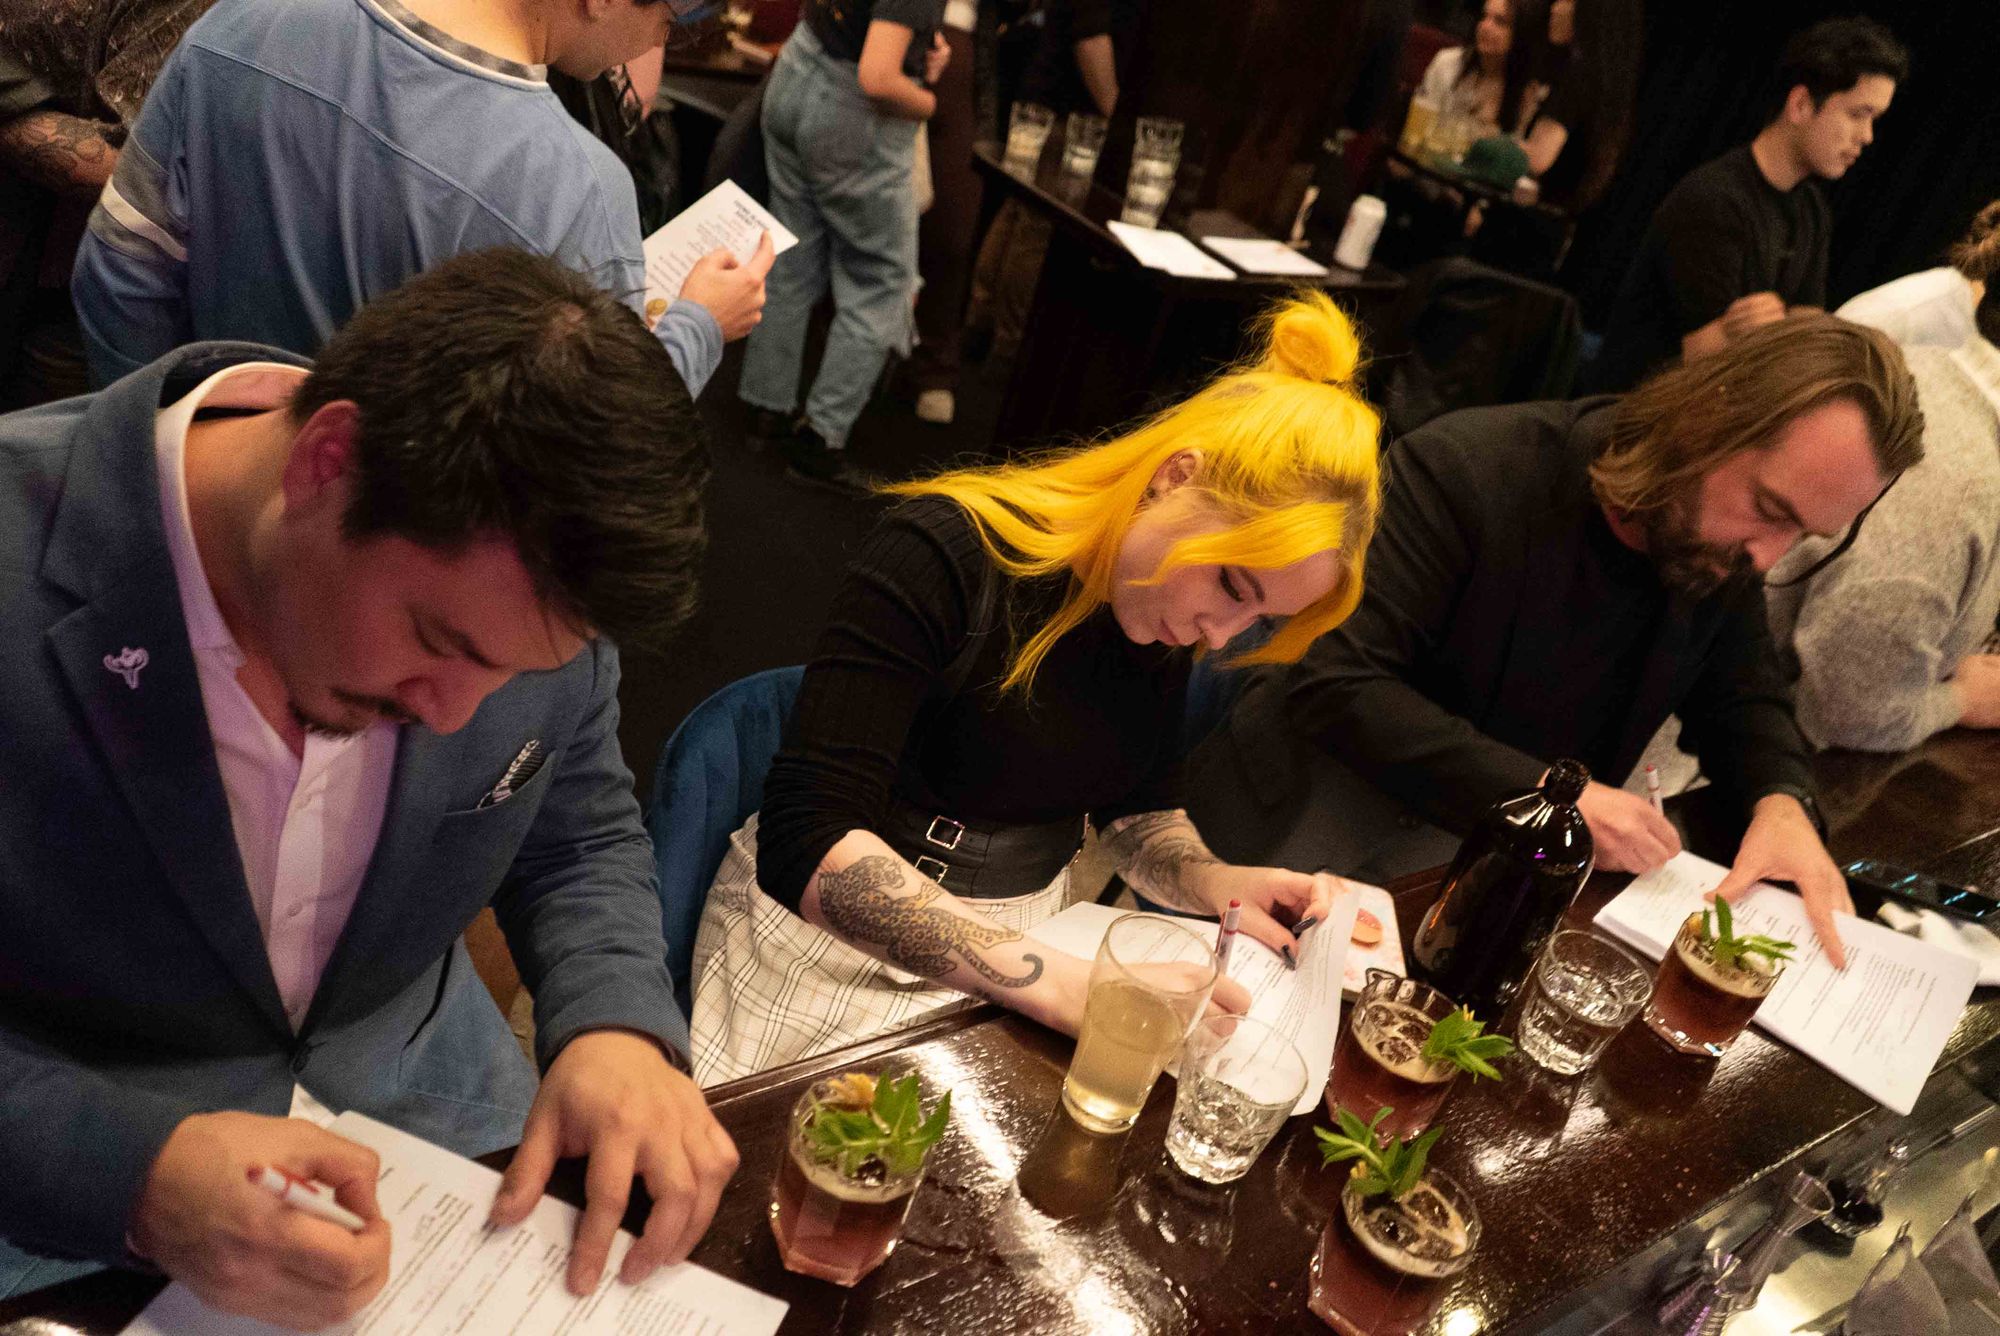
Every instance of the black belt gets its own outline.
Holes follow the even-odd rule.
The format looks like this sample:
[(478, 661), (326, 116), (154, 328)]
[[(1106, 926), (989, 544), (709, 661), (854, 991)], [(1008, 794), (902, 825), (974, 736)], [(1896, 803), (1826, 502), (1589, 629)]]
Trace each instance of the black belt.
[(1001, 824), (961, 821), (893, 796), (880, 836), (923, 875), (955, 894), (976, 898), (1010, 898), (1038, 891), (1050, 884), (1082, 847), (1085, 818), (1081, 815), (1038, 824)]

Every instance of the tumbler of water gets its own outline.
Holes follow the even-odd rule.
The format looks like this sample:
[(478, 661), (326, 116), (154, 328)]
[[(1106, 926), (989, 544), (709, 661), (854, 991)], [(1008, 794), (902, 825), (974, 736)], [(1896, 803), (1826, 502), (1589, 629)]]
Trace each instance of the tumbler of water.
[(1581, 931), (1561, 931), (1552, 936), (1533, 972), (1523, 1005), (1517, 1036), (1521, 1051), (1537, 1064), (1562, 1075), (1578, 1074), (1592, 1065), (1613, 1037), (1643, 1009), (1652, 992), (1651, 972), (1626, 950), (1609, 941)]
[(1215, 1013), (1196, 1023), (1181, 1053), (1175, 1104), (1166, 1135), (1166, 1147), (1175, 1164), (1193, 1177), (1215, 1184), (1231, 1182), (1244, 1176), (1289, 1116), (1306, 1088), (1306, 1064), (1288, 1038), (1265, 1023), (1242, 1016)]

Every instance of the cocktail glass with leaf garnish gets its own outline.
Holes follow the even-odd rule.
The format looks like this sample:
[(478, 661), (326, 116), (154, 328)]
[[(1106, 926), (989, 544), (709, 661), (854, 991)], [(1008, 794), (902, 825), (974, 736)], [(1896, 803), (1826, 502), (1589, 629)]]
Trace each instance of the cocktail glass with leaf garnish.
[(1426, 1325), (1447, 1287), (1443, 1282), (1469, 1265), (1480, 1238), (1480, 1220), (1470, 1197), (1455, 1180), (1430, 1165), (1429, 1156), (1443, 1129), (1434, 1129), (1412, 1140), (1383, 1136), (1392, 1111), (1382, 1107), (1367, 1123), (1344, 1109), (1336, 1115), (1339, 1130), (1315, 1129), (1324, 1162), (1351, 1165), (1341, 1188), (1340, 1209), (1324, 1229), (1312, 1263), (1309, 1305), (1315, 1314), (1345, 1336), (1407, 1336)]
[(916, 1073), (848, 1073), (814, 1083), (796, 1102), (789, 1121), (787, 1149), (777, 1174), (770, 1211), (773, 1230), (784, 1265), (792, 1271), (851, 1286), (886, 1260), (895, 1247), (912, 1198), (923, 1177), (929, 1153), (943, 1135), (949, 1119), (949, 1091), (925, 1109)]
[(1661, 966), (1645, 1016), (1646, 1024), (1669, 1045), (1684, 1053), (1721, 1056), (1736, 1042), (1777, 982), (1795, 950), (1794, 943), (1755, 933), (1737, 934), (1734, 912), (1727, 902), (1718, 898), (1712, 908), (1691, 914), (1683, 924)]
[(1461, 1072), (1477, 1078), (1499, 1079), (1494, 1062), (1512, 1051), (1513, 1043), (1503, 1036), (1485, 1034), (1483, 1024), (1443, 994), (1425, 984), (1381, 970), (1370, 970), (1338, 1042), (1327, 1094), (1328, 1110), (1366, 1117), (1385, 1107), (1391, 1111), (1382, 1130), (1389, 1136), (1406, 1137), (1428, 1128)]

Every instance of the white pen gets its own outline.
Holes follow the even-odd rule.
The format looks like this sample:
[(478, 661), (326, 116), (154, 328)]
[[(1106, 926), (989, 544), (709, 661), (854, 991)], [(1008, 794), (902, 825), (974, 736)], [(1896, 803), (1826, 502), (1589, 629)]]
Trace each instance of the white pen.
[(320, 1219), (358, 1233), (365, 1229), (366, 1223), (360, 1216), (338, 1204), (327, 1186), (269, 1167), (253, 1167), (248, 1170), (249, 1180), (278, 1198), (288, 1206)]
[(1661, 783), (1657, 769), (1653, 764), (1645, 767), (1646, 784), (1648, 797), (1655, 811), (1664, 814)]
[(1232, 898), (1221, 921), (1216, 949), (1216, 966), (1219, 973), (1225, 973), (1233, 944), (1238, 931), (1242, 908), (1240, 900)]

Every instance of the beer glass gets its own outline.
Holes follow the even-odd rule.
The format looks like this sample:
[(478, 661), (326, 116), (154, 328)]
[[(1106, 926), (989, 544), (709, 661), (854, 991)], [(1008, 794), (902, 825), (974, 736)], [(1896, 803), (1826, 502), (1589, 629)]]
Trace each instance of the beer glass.
[(1364, 1199), (1350, 1187), (1342, 1193), (1340, 1213), (1325, 1226), (1310, 1269), (1310, 1310), (1344, 1336), (1408, 1336), (1424, 1328), (1447, 1287), (1440, 1282), (1468, 1266), (1480, 1239), (1480, 1218), (1469, 1194), (1452, 1178), (1431, 1168), (1404, 1199), (1394, 1200), (1384, 1194)]
[(1156, 117), (1140, 117), (1136, 123), (1133, 153), (1129, 170), (1121, 220), (1136, 226), (1152, 228), (1157, 226), (1172, 192), (1180, 158), (1184, 127), (1180, 121)]
[(1367, 1123), (1385, 1106), (1393, 1111), (1378, 1130), (1384, 1136), (1409, 1138), (1429, 1127), (1460, 1070), (1453, 1063), (1428, 1060), (1421, 1052), (1434, 1024), (1457, 1008), (1452, 999), (1425, 984), (1372, 968), (1339, 1036), (1326, 1098), (1329, 1114), (1343, 1108)]
[(1065, 174), (1086, 177), (1095, 173), (1107, 133), (1108, 123), (1104, 117), (1084, 112), (1071, 112), (1066, 120), (1063, 150), (1062, 169)]
[(1113, 922), (1100, 944), (1090, 974), (1085, 1011), (1075, 1051), (1062, 1091), (1062, 1105), (1081, 1125), (1098, 1132), (1122, 1131), (1134, 1125), (1156, 1080), (1205, 1007), (1218, 974), (1212, 942), (1174, 920), (1156, 915), (1126, 914)]
[(1027, 102), (1016, 102), (1011, 106), (1005, 157), (1010, 166), (1024, 167), (1032, 171), (1038, 162), (1054, 123), (1055, 114), (1048, 106)]

